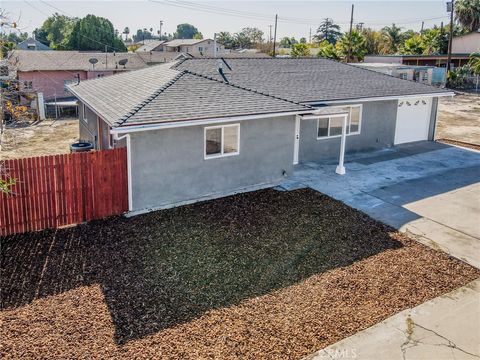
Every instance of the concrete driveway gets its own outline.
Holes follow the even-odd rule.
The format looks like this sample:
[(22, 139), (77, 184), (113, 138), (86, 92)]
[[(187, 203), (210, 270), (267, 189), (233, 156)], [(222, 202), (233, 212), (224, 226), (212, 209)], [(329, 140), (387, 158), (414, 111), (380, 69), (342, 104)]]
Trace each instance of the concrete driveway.
[[(336, 161), (317, 163), (308, 163), (298, 166), (292, 178), (280, 185), (280, 189), (288, 190), (307, 186), (333, 197), (368, 214), (374, 218), (405, 232), (426, 245), (446, 252), (480, 269), (480, 153), (434, 142), (421, 142), (379, 151), (348, 156), (346, 160), (346, 175), (342, 176), (335, 174)], [(308, 357), (315, 360), (330, 359), (387, 359), (392, 360), (419, 359), (480, 359), (480, 279), (466, 286), (422, 304), (415, 308), (405, 310), (376, 325), (328, 347)]]
[(442, 250), (480, 269), (480, 153), (435, 142), (419, 142), (383, 150), (347, 156), (345, 165), (347, 173), (342, 176), (335, 174), (336, 160), (316, 163), (306, 163), (298, 166), (292, 178), (281, 185), (283, 189), (291, 189), (307, 186), (344, 202), (395, 228), (408, 233), (424, 244)]

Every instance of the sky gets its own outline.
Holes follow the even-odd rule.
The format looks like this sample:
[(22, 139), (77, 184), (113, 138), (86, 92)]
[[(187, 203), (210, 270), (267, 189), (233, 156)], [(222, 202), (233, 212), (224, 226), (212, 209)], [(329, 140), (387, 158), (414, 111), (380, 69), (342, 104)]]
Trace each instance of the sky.
[(121, 33), (127, 25), (132, 33), (141, 28), (153, 29), (156, 34), (161, 20), (163, 20), (162, 32), (173, 33), (177, 24), (186, 22), (195, 25), (205, 37), (213, 37), (213, 33), (222, 31), (237, 32), (244, 27), (257, 27), (264, 31), (267, 40), (276, 15), (278, 15), (277, 39), (285, 36), (309, 39), (310, 29), (313, 35), (322, 18), (330, 17), (341, 26), (344, 31), (348, 30), (352, 2), (354, 6), (354, 24), (362, 22), (364, 27), (381, 28), (394, 22), (405, 29), (420, 30), (423, 19), (426, 28), (442, 22), (448, 23), (449, 18), (446, 9), (446, 1), (433, 0), (417, 1), (392, 0), (376, 1), (286, 1), (279, 0), (261, 1), (246, 0), (226, 1), (165, 0), (91, 1), (2, 0), (1, 8), (6, 11), (11, 19), (18, 20), (20, 31), (31, 33), (35, 28), (40, 26), (47, 17), (55, 12), (71, 16), (81, 17), (91, 14), (108, 18)]

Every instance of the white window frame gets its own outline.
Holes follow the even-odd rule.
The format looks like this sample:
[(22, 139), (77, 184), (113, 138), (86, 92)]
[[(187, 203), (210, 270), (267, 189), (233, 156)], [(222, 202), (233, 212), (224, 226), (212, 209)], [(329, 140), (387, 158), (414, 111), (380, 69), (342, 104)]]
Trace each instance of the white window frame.
[(88, 123), (88, 119), (86, 115), (87, 110), (86, 112), (87, 107), (84, 102), (83, 104), (82, 102), (82, 118), (84, 122)]
[[(335, 107), (331, 107), (334, 108), (343, 109), (348, 108), (348, 115), (347, 120), (348, 124), (347, 124), (349, 132), (345, 136), (356, 135), (361, 134), (362, 120), (363, 108), (363, 104), (353, 104), (355, 105), (350, 105)], [(332, 113), (333, 114), (321, 115), (317, 116), (317, 125), (316, 129), (317, 133), (316, 135), (318, 140), (337, 138), (342, 136), (341, 134), (337, 135), (330, 135), (330, 118), (338, 116)], [(359, 114), (359, 122), (358, 131), (354, 132), (349, 131), (351, 126), (350, 119), (351, 109), (357, 107), (360, 109)], [(319, 125), (320, 119), (324, 119), (329, 118), (328, 125), (328, 135), (326, 136), (319, 137), (318, 134)], [(341, 117), (341, 114), (337, 115)]]
[[(232, 124), (215, 126), (205, 127), (204, 130), (204, 160), (213, 159), (223, 157), (234, 156), (239, 155), (240, 151), (240, 123), (235, 123), (237, 124)], [(220, 129), (221, 129), (221, 153), (217, 154), (207, 155), (207, 142), (206, 135), (208, 130)], [(224, 130), (229, 127), (236, 127), (238, 136), (237, 137), (237, 152), (224, 153)]]

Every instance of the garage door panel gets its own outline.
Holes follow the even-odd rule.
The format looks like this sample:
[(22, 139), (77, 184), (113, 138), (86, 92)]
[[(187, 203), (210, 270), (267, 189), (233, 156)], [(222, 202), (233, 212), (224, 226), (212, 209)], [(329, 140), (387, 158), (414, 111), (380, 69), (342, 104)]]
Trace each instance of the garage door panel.
[(417, 141), (428, 140), (429, 127), (432, 102), (432, 98), (414, 98), (416, 99), (399, 100), (398, 104), (397, 115), (394, 145)]

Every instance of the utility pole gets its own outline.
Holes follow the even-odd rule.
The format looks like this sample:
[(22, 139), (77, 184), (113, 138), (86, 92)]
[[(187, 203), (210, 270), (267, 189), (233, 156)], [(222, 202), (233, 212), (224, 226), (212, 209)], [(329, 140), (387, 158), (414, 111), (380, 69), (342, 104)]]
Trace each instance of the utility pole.
[(268, 25), (269, 27), (269, 43), (273, 42), (272, 41), (272, 29), (273, 25)]
[(275, 48), (276, 39), (277, 31), (277, 24), (278, 16), (276, 13), (275, 18), (275, 24), (274, 31), (273, 48), (273, 57), (275, 57), (276, 56), (275, 51), (276, 51)]
[(359, 31), (362, 31), (363, 30), (363, 26), (364, 24), (365, 23), (361, 22), (356, 25), (356, 29)]
[(346, 60), (347, 63), (350, 62), (351, 57), (352, 45), (352, 34), (353, 18), (354, 8), (354, 4), (352, 4), (351, 11), (350, 27), (349, 32), (349, 43), (348, 52), (348, 56)]
[(159, 40), (162, 40), (162, 30), (163, 20), (160, 20), (159, 25)]
[(313, 42), (312, 41), (312, 30), (310, 27), (309, 32), (309, 43)]
[(420, 34), (423, 34), (424, 28), (424, 21), (422, 21)]
[(451, 0), (450, 5), (451, 6), (450, 11), (450, 23), (448, 49), (448, 54), (447, 59), (446, 70), (447, 76), (449, 72), (451, 67), (452, 43), (453, 37), (453, 28), (454, 8), (454, 0)]

